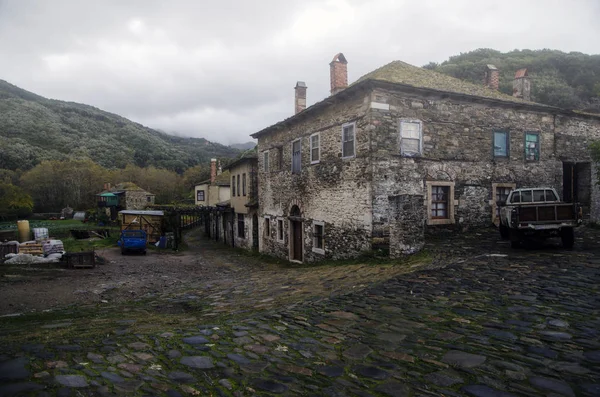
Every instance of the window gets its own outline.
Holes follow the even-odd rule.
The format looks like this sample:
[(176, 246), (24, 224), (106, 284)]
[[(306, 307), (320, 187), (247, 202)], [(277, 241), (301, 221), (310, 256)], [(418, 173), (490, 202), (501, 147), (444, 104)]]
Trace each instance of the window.
[(284, 240), (284, 233), (283, 226), (284, 224), (282, 219), (278, 219), (277, 222), (277, 239), (279, 242), (283, 242)]
[(449, 182), (427, 181), (427, 211), (428, 215), (427, 224), (431, 225), (454, 224), (454, 208), (455, 204), (454, 197), (454, 182)]
[(400, 120), (400, 151), (402, 155), (411, 156), (417, 156), (421, 154), (422, 148), (422, 126), (420, 121), (416, 120)]
[(355, 124), (353, 123), (351, 124), (347, 124), (342, 126), (342, 158), (349, 158), (355, 156), (355, 132), (354, 134)]
[(319, 163), (320, 159), (320, 135), (317, 133), (310, 136), (310, 158), (311, 164), (314, 164)]
[(269, 152), (267, 151), (266, 150), (263, 154), (263, 168), (264, 172), (269, 172)]
[(246, 196), (246, 184), (247, 186), (246, 173), (242, 174), (242, 195), (245, 196)]
[(494, 141), (493, 145), (494, 151), (494, 157), (509, 157), (509, 135), (507, 131), (494, 131)]
[(237, 185), (236, 183), (237, 189), (237, 196), (239, 197), (241, 193), (240, 184), (240, 176), (238, 173), (237, 178)]
[(539, 133), (531, 132), (525, 133), (525, 160), (530, 161), (538, 161), (540, 154)]
[(264, 222), (264, 233), (265, 237), (270, 238), (271, 234), (270, 225), (270, 217), (265, 217)]
[(292, 142), (292, 173), (295, 174), (299, 174), (301, 171), (301, 140), (297, 140)]
[(321, 254), (325, 254), (324, 247), (324, 223), (317, 221), (313, 221), (313, 252)]
[(235, 181), (235, 176), (232, 176), (231, 188), (232, 190), (232, 196), (233, 198), (236, 194)]
[(237, 223), (238, 227), (238, 237), (241, 238), (245, 238), (245, 229), (244, 216), (243, 214), (239, 214), (237, 215), (238, 221)]
[(147, 196), (146, 199), (147, 202), (151, 202), (151, 196)]
[(198, 190), (197, 193), (197, 201), (205, 201), (205, 191), (203, 190)]
[(448, 217), (449, 186), (432, 186), (431, 203), (431, 213), (430, 215), (432, 219), (447, 219)]
[(492, 221), (495, 225), (499, 225), (500, 206), (499, 204), (506, 202), (507, 199), (510, 192), (516, 188), (516, 184), (512, 183), (492, 183), (492, 198), (489, 203), (492, 208)]
[(283, 147), (279, 147), (278, 150), (278, 170), (281, 171), (283, 170)]

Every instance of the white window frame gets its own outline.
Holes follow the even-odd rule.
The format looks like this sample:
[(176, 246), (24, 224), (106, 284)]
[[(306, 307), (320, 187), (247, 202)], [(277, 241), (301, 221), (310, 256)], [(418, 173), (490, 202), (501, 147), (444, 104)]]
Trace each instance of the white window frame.
[[(283, 218), (279, 217), (275, 220), (277, 221), (276, 226), (277, 224), (276, 233), (277, 233), (276, 238), (277, 242), (282, 243), (283, 243), (285, 239), (284, 220)], [(281, 234), (281, 238), (280, 240), (280, 236)]]
[[(302, 170), (302, 140), (303, 139), (300, 138), (293, 140), (291, 144), (291, 166), (290, 170), (292, 174), (301, 174)], [(299, 168), (298, 172), (294, 172), (294, 144), (295, 142), (299, 142), (300, 148), (300, 152), (299, 156), (300, 160), (299, 164)]]
[[(321, 221), (313, 221), (312, 224), (313, 242), (313, 246), (312, 251), (319, 254), (324, 255), (325, 253), (325, 223)], [(322, 247), (324, 248), (316, 248), (316, 239), (315, 232), (316, 226), (321, 226), (322, 228), (322, 237), (321, 235), (322, 243)]]
[[(356, 156), (356, 125), (355, 121), (350, 123), (346, 123), (342, 125), (341, 132), (341, 143), (342, 159), (346, 159), (355, 158)], [(344, 156), (344, 129), (351, 126), (352, 126), (353, 134), (353, 151), (352, 155), (350, 155)]]
[[(320, 133), (315, 133), (311, 135), (310, 135), (309, 139), (310, 155), (310, 161), (311, 165), (316, 164), (320, 162), (321, 155), (320, 144)], [(316, 148), (318, 152), (318, 159), (313, 159), (313, 151), (316, 147), (313, 147), (313, 138), (315, 135), (318, 139), (318, 145)]]
[(496, 214), (498, 206), (496, 201), (497, 191), (498, 188), (509, 188), (512, 190), (516, 189), (516, 183), (492, 183), (492, 197), (489, 203), (492, 209), (491, 216), (492, 223), (494, 223), (497, 227), (499, 224), (499, 218)]
[(263, 152), (263, 172), (269, 172), (269, 165), (270, 167), (269, 160), (269, 152), (268, 150)]
[[(196, 201), (201, 202), (205, 202), (206, 200), (206, 193), (204, 189), (200, 189), (196, 191)], [(202, 192), (202, 200), (199, 199), (199, 193)], [(150, 202), (150, 197), (147, 197), (147, 201)]]
[[(440, 181), (426, 181), (426, 185), (427, 195), (426, 199), (427, 219), (427, 225), (438, 225), (455, 224), (455, 207), (458, 203), (454, 198), (454, 192), (455, 184), (454, 182)], [(445, 186), (449, 187), (448, 196), (448, 209), (447, 207), (448, 218), (444, 219), (437, 219), (431, 217), (432, 205), (432, 186)]]
[[(423, 155), (423, 124), (421, 120), (415, 119), (399, 119), (398, 124), (398, 140), (400, 152), (401, 155), (409, 157), (417, 157)], [(418, 124), (419, 128), (419, 153), (408, 152), (404, 152), (402, 142), (403, 139), (402, 134), (402, 127), (403, 123)]]

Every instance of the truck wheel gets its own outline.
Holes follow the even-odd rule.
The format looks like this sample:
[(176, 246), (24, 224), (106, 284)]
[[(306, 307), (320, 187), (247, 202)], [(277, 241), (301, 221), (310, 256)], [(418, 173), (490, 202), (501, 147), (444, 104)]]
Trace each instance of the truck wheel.
[(121, 255), (125, 255), (126, 251), (122, 246), (121, 249)]
[(512, 230), (514, 231), (510, 231), (509, 233), (511, 248), (515, 249), (520, 248), (521, 238), (520, 239), (520, 234), (516, 231)]
[(565, 249), (572, 249), (574, 244), (574, 229), (572, 228), (564, 228), (562, 229), (561, 230), (561, 236), (562, 244)]
[(510, 237), (510, 229), (507, 227), (501, 224), (499, 225), (499, 229), (500, 235), (502, 240), (508, 240)]

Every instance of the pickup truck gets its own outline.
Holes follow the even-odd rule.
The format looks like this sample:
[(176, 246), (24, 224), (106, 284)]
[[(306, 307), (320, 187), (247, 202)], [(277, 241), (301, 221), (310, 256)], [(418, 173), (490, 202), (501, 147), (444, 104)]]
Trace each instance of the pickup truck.
[(580, 225), (582, 221), (582, 207), (576, 203), (567, 203), (561, 202), (555, 188), (522, 188), (511, 191), (504, 203), (497, 203), (500, 207), (500, 219), (499, 230), (502, 239), (510, 240), (512, 248), (518, 248), (523, 240), (543, 240), (550, 237), (560, 237), (564, 248), (571, 249), (574, 243), (574, 228)]
[(145, 255), (147, 246), (147, 233), (142, 230), (123, 230), (118, 241), (118, 245), (121, 250), (121, 254), (124, 255), (128, 252), (139, 252)]

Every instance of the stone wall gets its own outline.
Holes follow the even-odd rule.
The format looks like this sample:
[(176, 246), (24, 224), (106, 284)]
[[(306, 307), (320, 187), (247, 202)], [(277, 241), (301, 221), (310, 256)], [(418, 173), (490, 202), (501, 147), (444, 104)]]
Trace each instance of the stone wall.
[(409, 254), (413, 254), (419, 251), (423, 248), (425, 240), (425, 225), (424, 218), (425, 214), (424, 197), (421, 195), (398, 195), (387, 198), (390, 204), (390, 240), (389, 249), (390, 257), (395, 258)]
[[(234, 213), (234, 222), (233, 222), (235, 241), (235, 246), (241, 248), (248, 249), (252, 249), (254, 245), (253, 227), (253, 218), (254, 214), (257, 214), (256, 210), (251, 209), (246, 213), (242, 213), (244, 220), (244, 236), (239, 235), (238, 224), (238, 213)], [(259, 227), (261, 222), (259, 217), (258, 219)], [(258, 237), (260, 244), (260, 231)]]
[(149, 205), (153, 205), (155, 202), (155, 196), (145, 191), (141, 190), (129, 190), (125, 192), (125, 209), (130, 210), (143, 210)]
[[(397, 87), (392, 90), (377, 87), (361, 91), (349, 91), (346, 98), (333, 97), (329, 106), (313, 112), (309, 109), (278, 129), (258, 137), (260, 251), (286, 259), (290, 258), (290, 212), (295, 205), (299, 208), (302, 222), (303, 262), (352, 257), (374, 247), (389, 247), (392, 255), (408, 252), (419, 245), (418, 240), (410, 241), (402, 230), (402, 216), (394, 211), (401, 197), (411, 197), (411, 206), (416, 196), (422, 196), (423, 219), (429, 234), (446, 228), (457, 229), (492, 225), (495, 212), (495, 187), (553, 187), (562, 195), (564, 162), (590, 162), (588, 146), (594, 139), (600, 139), (600, 122), (599, 118), (562, 116), (556, 109), (522, 106), (481, 99), (451, 97), (442, 93), (426, 92)], [(400, 120), (420, 121), (422, 153), (418, 156), (411, 157), (401, 154), (399, 126)], [(431, 219), (431, 190), (443, 186), (449, 192), (448, 209), (451, 215), (446, 219)], [(342, 159), (342, 125), (355, 122), (355, 157)], [(597, 185), (588, 177), (581, 183), (582, 189), (587, 189), (591, 198), (591, 219), (596, 220), (600, 214), (600, 196)], [(507, 157), (495, 157), (494, 152), (494, 131), (508, 131), (509, 148)], [(539, 136), (539, 159), (533, 161), (525, 159), (525, 135), (536, 132)], [(302, 146), (302, 172), (292, 175), (292, 142), (299, 138)], [(320, 162), (311, 165), (310, 136), (319, 133), (320, 147)], [(314, 222), (321, 222), (324, 228), (324, 251), (314, 249)], [(593, 164), (582, 168), (589, 175), (597, 170)], [(264, 152), (268, 152), (269, 166), (266, 172)], [(265, 232), (266, 218), (269, 224), (269, 233)], [(278, 236), (278, 224), (282, 227), (282, 236)], [(418, 213), (413, 211), (405, 215), (410, 217)]]
[[(299, 206), (303, 219), (303, 253), (305, 263), (330, 258), (340, 258), (354, 256), (370, 248), (371, 218), (370, 172), (368, 167), (369, 145), (368, 134), (364, 129), (368, 122), (364, 118), (369, 98), (363, 90), (339, 104), (334, 104), (317, 116), (301, 119), (288, 128), (258, 138), (259, 164), (259, 203), (261, 223), (260, 234), (262, 238), (261, 251), (283, 258), (289, 259), (289, 226), (288, 217), (293, 205)], [(355, 122), (356, 154), (355, 158), (341, 159), (342, 124)], [(313, 221), (324, 222), (325, 247), (324, 254), (313, 252)], [(292, 141), (301, 138), (301, 174), (291, 173), (292, 151)], [(311, 164), (310, 153), (310, 136), (318, 132), (320, 139), (320, 163)], [(277, 219), (283, 220), (284, 236), (282, 242), (276, 239)], [(265, 215), (271, 218), (271, 235), (267, 237), (263, 231)], [(269, 151), (269, 171), (264, 170), (264, 151)], [(283, 156), (280, 162), (279, 153)]]
[[(427, 181), (435, 181), (453, 183), (454, 224), (449, 226), (490, 226), (492, 217), (493, 183), (515, 183), (518, 187), (542, 185), (556, 187), (560, 192), (562, 184), (562, 166), (554, 152), (554, 117), (548, 113), (452, 99), (434, 95), (427, 96), (377, 89), (372, 94), (373, 105), (369, 116), (371, 136), (373, 188), (373, 224), (374, 238), (386, 238), (389, 234), (389, 196), (404, 195), (423, 195), (427, 201)], [(422, 123), (422, 155), (418, 157), (400, 156), (399, 119), (418, 120)], [(525, 132), (538, 132), (540, 136), (540, 161), (525, 161)], [(494, 157), (493, 146), (493, 134), (496, 129), (509, 131), (509, 156), (505, 158)], [(429, 225), (428, 229), (440, 228), (435, 225)]]

